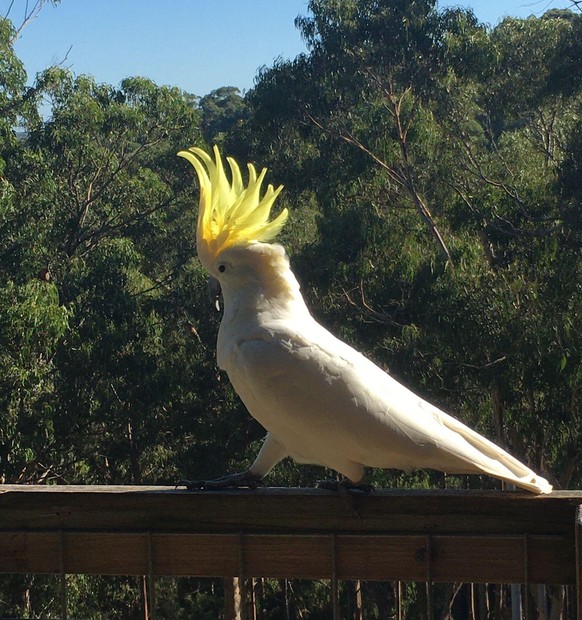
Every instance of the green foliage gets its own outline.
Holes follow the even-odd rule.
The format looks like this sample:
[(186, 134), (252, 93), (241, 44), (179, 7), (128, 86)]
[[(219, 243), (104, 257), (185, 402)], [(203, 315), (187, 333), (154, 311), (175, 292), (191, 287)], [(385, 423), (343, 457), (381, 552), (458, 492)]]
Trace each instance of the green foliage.
[[(420, 394), (455, 414), (547, 475), (557, 486), (579, 487), (582, 482), (582, 317), (582, 233), (581, 14), (552, 10), (541, 18), (507, 19), (491, 30), (464, 9), (439, 11), (433, 1), (312, 0), (309, 16), (296, 21), (310, 52), (261, 70), (255, 87), (243, 97), (234, 87), (221, 88), (200, 99), (136, 76), (113, 87), (53, 66), (28, 87), (24, 70), (11, 45), (17, 33), (8, 20), (0, 20), (0, 406), (4, 415), (0, 435), (0, 472), (5, 482), (173, 484), (179, 478), (213, 477), (251, 464), (264, 431), (250, 418), (214, 361), (218, 321), (205, 296), (206, 277), (195, 258), (196, 192), (191, 173), (174, 155), (181, 147), (216, 142), (238, 159), (269, 167), (274, 182), (286, 185), (281, 206), (289, 207), (291, 220), (281, 236), (311, 309), (322, 322)], [(140, 579), (68, 576), (69, 604), (77, 617), (143, 617)], [(329, 583), (261, 580), (258, 596), (264, 618), (330, 616)], [(224, 605), (222, 584), (212, 580), (160, 579), (157, 587), (158, 613), (164, 617), (218, 618)], [(0, 580), (0, 609), (19, 617), (59, 617), (56, 578), (8, 575)], [(497, 487), (491, 478), (445, 476), (438, 472), (373, 471), (371, 482), (393, 487)], [(274, 484), (307, 486), (334, 473), (285, 460), (270, 476)], [(388, 584), (364, 584), (365, 613), (383, 618), (393, 607), (394, 589)], [(409, 619), (424, 616), (424, 594), (412, 584), (404, 587), (404, 608)], [(435, 595), (444, 612), (454, 596), (444, 585)], [(352, 585), (339, 589), (343, 608), (353, 607)], [(50, 115), (43, 122), (36, 107), (41, 96), (50, 103)]]
[(291, 239), (300, 238), (305, 193), (314, 190), (311, 206), (317, 230), (312, 243), (296, 246), (293, 262), (316, 314), (336, 331), (365, 351), (417, 391), (459, 415), (562, 484), (579, 484), (581, 471), (575, 443), (581, 439), (568, 423), (577, 418), (580, 363), (580, 332), (578, 320), (580, 268), (579, 136), (580, 88), (562, 79), (578, 54), (580, 17), (568, 12), (524, 20), (506, 19), (493, 31), (481, 26), (469, 11), (455, 10), (439, 13), (431, 3), (311, 2), (312, 17), (297, 20), (310, 49), (310, 55), (264, 70), (255, 89), (247, 96), (252, 112), (243, 140), (230, 139), (237, 153), (283, 169), (292, 214), (298, 209), (297, 232), (287, 231)]
[(221, 144), (228, 132), (235, 132), (241, 121), (248, 117), (248, 109), (237, 87), (221, 87), (201, 98), (198, 104), (201, 115), (201, 126), (205, 140), (210, 144)]
[(13, 26), (9, 20), (0, 17), (0, 136), (3, 142), (13, 139), (14, 135), (12, 130), (20, 115), (23, 110), (23, 101), (25, 89), (26, 75), (22, 62), (16, 56), (12, 47), (12, 40), (15, 34)]

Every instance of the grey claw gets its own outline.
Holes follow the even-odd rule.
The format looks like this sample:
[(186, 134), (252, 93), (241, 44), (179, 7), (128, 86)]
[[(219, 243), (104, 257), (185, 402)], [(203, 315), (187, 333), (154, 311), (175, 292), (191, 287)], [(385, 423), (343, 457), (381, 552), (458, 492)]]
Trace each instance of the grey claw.
[(244, 488), (255, 489), (260, 486), (265, 486), (261, 477), (245, 472), (224, 476), (213, 480), (179, 480), (176, 486), (184, 486), (188, 490), (216, 490), (228, 488)]

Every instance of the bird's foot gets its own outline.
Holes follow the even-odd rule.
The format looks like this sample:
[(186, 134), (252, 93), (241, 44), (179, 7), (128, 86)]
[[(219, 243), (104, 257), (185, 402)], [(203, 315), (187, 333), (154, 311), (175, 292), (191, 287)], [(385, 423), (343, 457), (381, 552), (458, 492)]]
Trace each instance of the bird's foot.
[(218, 490), (228, 488), (244, 488), (255, 489), (260, 486), (264, 486), (261, 476), (255, 475), (248, 471), (244, 472), (226, 475), (213, 480), (179, 480), (175, 487), (185, 486), (187, 490)]
[[(372, 485), (360, 483), (356, 484), (347, 479), (340, 480), (323, 480), (318, 482), (316, 487), (334, 491), (357, 517), (361, 522), (362, 516), (358, 507), (359, 502), (357, 496), (361, 493), (368, 495), (374, 491)], [(354, 493), (355, 490), (360, 493)]]

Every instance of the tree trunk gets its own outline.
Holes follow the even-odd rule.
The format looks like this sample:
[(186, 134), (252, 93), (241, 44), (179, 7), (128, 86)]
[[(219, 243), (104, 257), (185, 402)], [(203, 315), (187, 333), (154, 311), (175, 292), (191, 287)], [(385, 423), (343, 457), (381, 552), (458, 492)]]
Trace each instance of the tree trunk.
[[(551, 606), (550, 611), (549, 620), (561, 620), (564, 616), (565, 592), (565, 586), (554, 586), (551, 591)], [(582, 610), (579, 610), (579, 615)]]
[(366, 592), (368, 597), (372, 598), (376, 605), (378, 610), (378, 618), (382, 620), (392, 618), (395, 610), (396, 610), (395, 620), (403, 620), (403, 616), (402, 607), (398, 608), (399, 588), (399, 583), (381, 582), (366, 582)]
[(285, 616), (286, 620), (291, 620), (291, 604), (290, 597), (289, 584), (287, 579), (285, 579), (284, 582), (285, 609)]
[(396, 610), (396, 620), (403, 620), (404, 616), (403, 615), (403, 597), (402, 582), (398, 580), (395, 584), (394, 593), (396, 604), (395, 606)]
[(503, 613), (504, 605), (504, 587), (502, 584), (494, 585), (494, 600), (493, 613), (495, 618), (501, 618)]
[(521, 586), (518, 584), (513, 584), (510, 586), (511, 590), (511, 604), (512, 620), (522, 620), (522, 613), (521, 590)]
[(249, 620), (257, 620), (257, 579), (252, 578), (249, 583), (250, 583), (249, 592), (249, 602), (248, 600), (249, 607), (248, 611), (247, 616)]
[(478, 601), (478, 614), (477, 616), (478, 620), (487, 620), (489, 617), (489, 606), (488, 589), (487, 584), (476, 584), (477, 597)]
[(225, 602), (225, 620), (245, 620), (243, 616), (242, 593), (240, 579), (237, 577), (230, 577), (228, 578), (224, 578)]
[(537, 613), (538, 620), (548, 620), (548, 616), (546, 598), (546, 588), (543, 584), (539, 584), (532, 587), (532, 592), (535, 602)]
[(505, 436), (503, 428), (503, 406), (499, 386), (496, 380), (494, 380), (491, 389), (491, 393), (493, 408), (493, 420), (496, 432), (497, 438), (501, 446), (505, 448)]
[(144, 620), (150, 620), (150, 613), (148, 597), (148, 589), (147, 576), (143, 575), (139, 577), (140, 581), (140, 595), (142, 604), (143, 616)]
[(354, 582), (354, 593), (355, 597), (354, 616), (353, 614), (354, 620), (363, 620), (363, 612), (362, 589), (362, 583), (359, 579)]

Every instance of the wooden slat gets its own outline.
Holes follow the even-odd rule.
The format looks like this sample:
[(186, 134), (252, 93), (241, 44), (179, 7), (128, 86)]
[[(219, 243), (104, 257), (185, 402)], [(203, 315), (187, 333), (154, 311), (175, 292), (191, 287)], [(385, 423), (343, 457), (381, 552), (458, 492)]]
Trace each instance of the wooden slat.
[(0, 572), (137, 574), (173, 575), (299, 578), (332, 578), (349, 579), (425, 581), (429, 570), (434, 581), (524, 582), (526, 573), (531, 583), (580, 583), (580, 534), (576, 548), (575, 533), (581, 527), (576, 515), (582, 499), (582, 492), (564, 492), (538, 497), (523, 493), (458, 491), (382, 491), (369, 496), (356, 496), (353, 507), (331, 492), (305, 489), (265, 489), (254, 491), (188, 492), (156, 487), (0, 487)]
[[(241, 574), (246, 577), (300, 578), (305, 579), (331, 578), (333, 573), (332, 538), (328, 535), (291, 536), (285, 535), (182, 534), (152, 534), (152, 565), (154, 575), (184, 575), (210, 577)], [(27, 533), (0, 533), (0, 572), (25, 572), (56, 573), (60, 571), (59, 544), (63, 545), (63, 570), (67, 573), (116, 575), (123, 574), (141, 575), (149, 572), (149, 535), (144, 533), (84, 533), (31, 532)], [(445, 536), (433, 536), (431, 574), (434, 581), (456, 581), (518, 583), (524, 580), (523, 540), (518, 537), (504, 536), (493, 538)], [(338, 535), (335, 539), (338, 578), (346, 579), (423, 581), (427, 579), (426, 537), (401, 535), (371, 536)], [(566, 540), (553, 538), (531, 537), (529, 550), (530, 574), (532, 583), (551, 583), (574, 584), (576, 578), (575, 567), (565, 561), (572, 548)]]
[(240, 536), (231, 534), (155, 534), (153, 538), (153, 569), (155, 575), (164, 575), (212, 577), (238, 576), (240, 568), (240, 552), (239, 548)]
[(336, 543), (338, 568), (337, 573), (343, 579), (380, 580), (378, 575), (385, 575), (381, 580), (424, 581), (426, 576), (426, 536), (418, 535), (404, 536), (392, 535), (384, 536), (380, 535), (363, 538), (353, 535), (337, 536)]
[(59, 573), (59, 534), (55, 532), (1, 532), (0, 537), (0, 571), (14, 573)]
[(332, 536), (318, 535), (297, 536), (281, 535), (260, 535), (252, 534), (241, 538), (241, 544), (243, 576), (263, 577), (316, 579), (321, 578), (331, 578), (333, 573), (332, 556)]
[(578, 620), (582, 620), (582, 505), (577, 507), (575, 518), (575, 545), (576, 549), (575, 553), (576, 557), (576, 580), (577, 602), (577, 616)]

